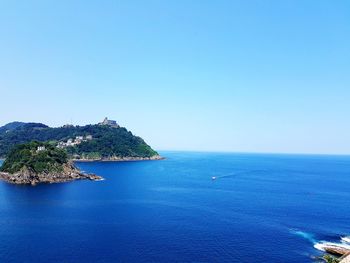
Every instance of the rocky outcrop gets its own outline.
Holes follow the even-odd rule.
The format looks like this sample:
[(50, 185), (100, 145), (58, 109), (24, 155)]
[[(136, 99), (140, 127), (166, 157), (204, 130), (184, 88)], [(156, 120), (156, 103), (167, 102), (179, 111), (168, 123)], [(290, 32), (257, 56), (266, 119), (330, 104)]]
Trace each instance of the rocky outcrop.
[(76, 168), (73, 163), (70, 162), (63, 165), (63, 172), (59, 172), (39, 173), (41, 174), (36, 173), (32, 170), (27, 168), (28, 167), (23, 167), (20, 171), (12, 174), (4, 172), (0, 172), (0, 179), (4, 180), (10, 183), (17, 184), (26, 184), (35, 185), (41, 183), (56, 183), (65, 182), (69, 181), (83, 179), (96, 180), (103, 180), (103, 178), (99, 176), (92, 174), (85, 174)]
[(348, 247), (344, 247), (343, 245), (332, 244), (331, 242), (331, 244), (327, 244), (323, 245), (323, 249), (324, 251), (333, 255), (342, 256), (346, 256), (350, 254), (350, 249)]

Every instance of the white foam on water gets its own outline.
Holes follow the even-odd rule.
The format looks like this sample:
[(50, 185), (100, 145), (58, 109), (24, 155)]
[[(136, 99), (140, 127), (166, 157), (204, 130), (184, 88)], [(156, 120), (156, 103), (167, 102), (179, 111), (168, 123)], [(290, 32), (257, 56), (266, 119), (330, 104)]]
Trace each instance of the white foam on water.
[(341, 240), (346, 243), (350, 243), (350, 236), (345, 236), (347, 237), (341, 237)]
[(290, 231), (294, 234), (302, 237), (307, 240), (308, 240), (313, 243), (314, 248), (321, 251), (325, 252), (325, 248), (327, 247), (342, 248), (350, 250), (350, 236), (345, 236), (340, 238), (342, 239), (338, 241), (340, 242), (332, 242), (322, 241), (318, 241), (315, 239), (313, 234), (298, 230), (299, 229), (291, 229)]
[(336, 243), (330, 242), (322, 241), (314, 244), (314, 248), (315, 248), (321, 251), (325, 251), (325, 247), (329, 247), (342, 248), (349, 249), (350, 251), (350, 245), (349, 245), (342, 243)]
[(314, 248), (316, 248), (316, 249), (321, 251), (325, 251), (324, 246), (325, 248), (325, 244), (323, 243), (316, 243), (315, 245), (314, 243)]
[(103, 178), (99, 178), (101, 179), (97, 179), (94, 181), (104, 181), (106, 179)]

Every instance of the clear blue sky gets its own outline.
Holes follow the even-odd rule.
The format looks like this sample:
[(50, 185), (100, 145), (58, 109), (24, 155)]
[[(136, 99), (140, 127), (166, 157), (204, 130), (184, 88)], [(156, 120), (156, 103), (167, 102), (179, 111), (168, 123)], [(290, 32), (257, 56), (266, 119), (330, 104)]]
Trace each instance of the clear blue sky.
[(157, 149), (259, 152), (342, 153), (350, 153), (350, 1), (317, 0), (283, 1), (237, 1), (173, 0), (147, 1), (117, 0), (103, 1), (71, 0), (49, 1), (28, 1), (0, 0), (0, 125), (16, 120), (41, 122), (54, 126), (70, 123), (79, 124), (96, 123), (107, 115), (140, 136)]

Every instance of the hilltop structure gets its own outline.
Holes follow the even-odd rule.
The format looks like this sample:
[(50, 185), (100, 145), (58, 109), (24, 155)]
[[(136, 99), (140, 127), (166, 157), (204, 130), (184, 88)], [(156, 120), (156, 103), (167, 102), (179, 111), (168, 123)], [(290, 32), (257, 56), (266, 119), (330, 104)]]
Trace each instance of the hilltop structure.
[(109, 120), (106, 116), (105, 118), (101, 123), (100, 121), (99, 125), (105, 125), (113, 127), (118, 128), (120, 127), (116, 121), (114, 120)]

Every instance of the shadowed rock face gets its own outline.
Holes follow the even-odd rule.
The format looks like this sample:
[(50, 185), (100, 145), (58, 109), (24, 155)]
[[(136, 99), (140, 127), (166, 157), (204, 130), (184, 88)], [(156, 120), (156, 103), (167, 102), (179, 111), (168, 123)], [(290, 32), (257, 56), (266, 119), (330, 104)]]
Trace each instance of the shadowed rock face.
[(102, 180), (103, 178), (99, 176), (91, 174), (85, 174), (80, 171), (76, 168), (72, 162), (63, 165), (63, 172), (36, 173), (32, 170), (27, 168), (28, 167), (23, 167), (20, 171), (12, 174), (4, 172), (0, 172), (0, 179), (4, 180), (10, 183), (17, 184), (26, 184), (35, 185), (41, 183), (57, 183), (64, 182), (81, 179), (98, 180)]

